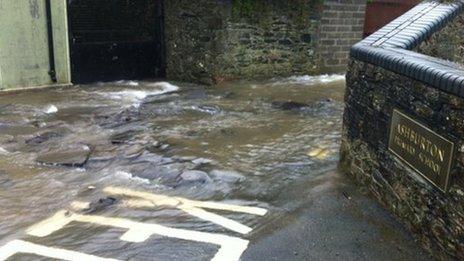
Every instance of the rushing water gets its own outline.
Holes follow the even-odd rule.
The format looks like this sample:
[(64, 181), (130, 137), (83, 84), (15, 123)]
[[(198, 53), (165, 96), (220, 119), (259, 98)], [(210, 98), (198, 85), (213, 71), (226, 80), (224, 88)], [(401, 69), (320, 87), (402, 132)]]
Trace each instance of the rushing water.
[[(166, 195), (265, 208), (270, 212), (263, 217), (223, 212), (222, 215), (253, 228), (253, 232), (245, 236), (237, 235), (220, 226), (204, 221), (173, 208), (135, 209), (118, 204), (95, 210), (98, 215), (120, 217), (177, 228), (232, 235), (252, 239), (273, 232), (275, 221), (284, 220), (304, 204), (298, 195), (307, 195), (304, 191), (321, 190), (320, 177), (339, 177), (336, 173), (343, 107), (344, 76), (295, 77), (257, 82), (239, 82), (213, 87), (183, 84), (125, 81), (28, 92), (0, 97), (0, 246), (13, 239), (19, 239), (105, 257), (135, 260), (206, 260), (214, 255), (217, 246), (154, 236), (142, 243), (132, 244), (119, 240), (122, 229), (75, 222), (45, 238), (35, 238), (24, 233), (28, 227), (49, 217), (59, 210), (68, 208), (73, 201), (93, 202), (106, 197), (102, 190), (108, 186), (117, 186)], [(40, 257), (22, 254), (15, 259), (34, 260)], [(295, 183), (310, 184), (306, 187), (294, 186)]]

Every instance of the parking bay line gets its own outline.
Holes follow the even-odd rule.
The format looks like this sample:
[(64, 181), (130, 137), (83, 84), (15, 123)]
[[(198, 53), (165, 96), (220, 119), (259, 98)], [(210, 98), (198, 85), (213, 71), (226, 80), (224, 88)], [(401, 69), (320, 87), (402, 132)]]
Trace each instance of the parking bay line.
[(127, 219), (88, 215), (83, 215), (74, 213), (64, 210), (58, 212), (50, 218), (31, 227), (26, 231), (30, 235), (40, 237), (45, 237), (61, 229), (72, 221), (97, 224), (104, 226), (110, 226), (128, 229), (129, 230), (120, 237), (121, 240), (129, 242), (142, 242), (146, 240), (151, 236), (155, 234), (173, 238), (219, 245), (220, 247), (212, 261), (226, 260), (235, 261), (239, 260), (241, 255), (247, 248), (249, 241), (243, 239), (220, 234), (216, 234), (204, 232), (192, 231), (183, 229), (171, 228), (156, 224), (148, 224), (132, 221)]
[(116, 259), (104, 258), (73, 251), (57, 248), (44, 246), (20, 240), (13, 240), (8, 243), (0, 248), (0, 261), (6, 260), (12, 256), (19, 253), (32, 254), (57, 259), (71, 261), (80, 261), (84, 260), (89, 261), (119, 261)]
[(253, 230), (251, 228), (231, 219), (203, 210), (203, 208), (245, 213), (262, 216), (266, 214), (268, 210), (261, 208), (244, 206), (240, 206), (214, 202), (196, 201), (178, 197), (172, 197), (146, 192), (136, 191), (128, 189), (115, 187), (106, 187), (103, 191), (111, 195), (127, 196), (139, 198), (142, 200), (123, 200), (123, 203), (129, 207), (142, 207), (153, 208), (159, 206), (164, 206), (177, 208), (191, 215), (199, 218), (219, 225), (236, 232), (243, 234), (247, 234)]
[(199, 201), (192, 200), (179, 197), (170, 197), (162, 195), (147, 192), (137, 191), (132, 190), (123, 188), (115, 187), (106, 187), (103, 191), (111, 195), (123, 195), (131, 197), (137, 197), (145, 199), (151, 201), (157, 205), (165, 205), (169, 206), (176, 207), (181, 204), (194, 207), (228, 211), (244, 213), (254, 215), (262, 216), (266, 215), (267, 211), (266, 209), (256, 207), (242, 206), (220, 203), (217, 202)]
[[(147, 224), (133, 221), (121, 218), (114, 218), (90, 215), (83, 215), (63, 210), (48, 219), (33, 226), (27, 230), (28, 234), (39, 237), (44, 237), (62, 228), (73, 221), (92, 223), (107, 226), (111, 226), (128, 229), (119, 239), (130, 242), (142, 242), (146, 240), (154, 234), (187, 240), (213, 244), (221, 246), (212, 260), (227, 260), (236, 261), (247, 248), (249, 241), (239, 238), (225, 235), (171, 228), (155, 224)], [(253, 229), (235, 221), (204, 210), (202, 208), (244, 213), (261, 216), (265, 215), (268, 211), (263, 208), (233, 205), (215, 202), (196, 201), (178, 197), (172, 197), (146, 192), (136, 191), (128, 189), (115, 187), (106, 187), (103, 192), (111, 195), (128, 196), (132, 199), (123, 199), (121, 202), (129, 207), (149, 207), (151, 208), (159, 206), (175, 207), (191, 215), (217, 224), (239, 233), (246, 234)], [(73, 202), (71, 207), (78, 211), (89, 207), (89, 202)]]
[[(243, 234), (247, 234), (252, 231), (252, 228), (230, 219), (204, 210), (200, 208), (189, 206), (181, 205), (177, 207), (177, 208), (191, 215), (199, 218), (219, 225), (236, 232)], [(128, 207), (133, 208), (155, 208), (157, 205), (151, 201), (147, 200), (137, 200), (130, 199), (126, 200), (122, 200), (121, 204)]]

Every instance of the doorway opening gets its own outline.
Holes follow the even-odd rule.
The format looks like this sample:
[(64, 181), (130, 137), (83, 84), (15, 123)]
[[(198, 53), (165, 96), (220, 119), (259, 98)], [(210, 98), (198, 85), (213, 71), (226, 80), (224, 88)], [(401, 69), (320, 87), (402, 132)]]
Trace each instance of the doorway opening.
[(86, 83), (98, 81), (109, 81), (126, 79), (130, 80), (165, 77), (164, 13), (162, 0), (68, 0), (68, 18), (70, 41), (72, 83)]

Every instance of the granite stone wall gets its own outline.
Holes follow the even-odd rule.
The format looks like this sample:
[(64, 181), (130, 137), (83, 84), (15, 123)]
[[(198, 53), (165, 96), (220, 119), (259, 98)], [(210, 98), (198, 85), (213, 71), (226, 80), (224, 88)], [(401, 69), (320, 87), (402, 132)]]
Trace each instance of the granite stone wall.
[(207, 83), (215, 83), (238, 78), (258, 78), (282, 76), (314, 74), (329, 72), (342, 72), (346, 67), (349, 48), (353, 43), (361, 39), (365, 4), (365, 0), (334, 1), (312, 0), (293, 0), (289, 1), (271, 0), (171, 0), (165, 2), (165, 8), (167, 63), (167, 78)]
[(224, 42), (226, 31), (226, 17), (230, 16), (230, 10), (228, 1), (204, 0), (171, 0), (164, 1), (165, 19), (166, 68), (167, 78), (184, 81), (192, 81), (206, 83), (211, 83), (216, 70), (217, 58), (224, 50)]
[[(344, 116), (344, 125), (341, 155), (341, 167), (359, 183), (373, 192), (377, 199), (406, 225), (419, 242), (439, 259), (445, 260), (454, 259), (464, 259), (464, 99), (448, 94), (428, 85), (377, 66), (352, 59), (347, 76), (346, 108)], [(399, 109), (422, 123), (437, 133), (454, 142), (457, 148), (453, 160), (449, 191), (445, 194), (433, 186), (391, 153), (388, 149), (388, 136), (393, 108)]]
[(320, 11), (322, 7), (319, 0), (303, 0), (281, 1), (276, 0), (266, 1), (234, 0), (232, 4), (231, 16), (226, 20), (226, 37), (224, 41), (224, 51), (218, 58), (218, 66), (215, 77), (220, 80), (224, 78), (253, 78), (296, 75), (316, 73), (318, 69), (315, 51), (317, 40), (316, 34), (320, 23)]
[(421, 44), (417, 49), (418, 52), (431, 56), (440, 58), (458, 63), (462, 66), (464, 66), (464, 13), (455, 18), (452, 22), (448, 23), (446, 27), (442, 30), (434, 35), (429, 39)]

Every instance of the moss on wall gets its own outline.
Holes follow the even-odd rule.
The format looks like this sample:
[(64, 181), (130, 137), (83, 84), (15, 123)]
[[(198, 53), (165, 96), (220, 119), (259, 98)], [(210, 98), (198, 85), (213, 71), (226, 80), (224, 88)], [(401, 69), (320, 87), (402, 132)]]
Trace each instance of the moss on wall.
[(454, 62), (458, 63), (462, 66), (464, 66), (464, 14), (461, 14), (450, 23), (443, 29), (437, 33), (436, 33), (429, 39), (418, 47), (417, 51), (424, 54)]
[(225, 48), (226, 51), (219, 56), (216, 74), (216, 78), (251, 78), (285, 76), (297, 74), (313, 74), (318, 70), (314, 52), (316, 45), (314, 40), (320, 20), (311, 20), (321, 7), (314, 8), (320, 0), (292, 0), (291, 3), (275, 0), (263, 0), (259, 1), (243, 0), (233, 0), (231, 11), (232, 15), (227, 21)]
[(272, 16), (278, 14), (289, 16), (289, 17), (296, 26), (301, 27), (307, 26), (308, 19), (320, 18), (324, 0), (293, 0), (289, 1), (269, 0), (232, 0), (232, 15), (231, 20), (235, 22), (242, 22), (244, 21), (255, 24), (266, 24), (266, 22), (272, 21)]
[[(282, 77), (294, 75), (320, 74), (322, 65), (326, 67), (336, 66), (337, 70), (341, 71), (345, 68), (349, 47), (361, 37), (362, 28), (357, 24), (364, 21), (356, 16), (363, 13), (365, 4), (361, 2), (330, 2), (329, 6), (322, 0), (198, 0), (194, 1), (180, 0), (170, 0), (165, 3), (167, 58), (167, 74), (169, 78), (198, 81), (206, 83), (220, 82), (228, 79)], [(321, 24), (324, 24), (329, 35), (324, 35), (324, 39), (330, 39), (334, 48), (324, 50), (334, 56), (318, 55), (320, 44), (327, 46), (327, 42), (320, 42)], [(354, 33), (345, 33), (347, 25)], [(333, 40), (334, 36), (341, 41)]]

